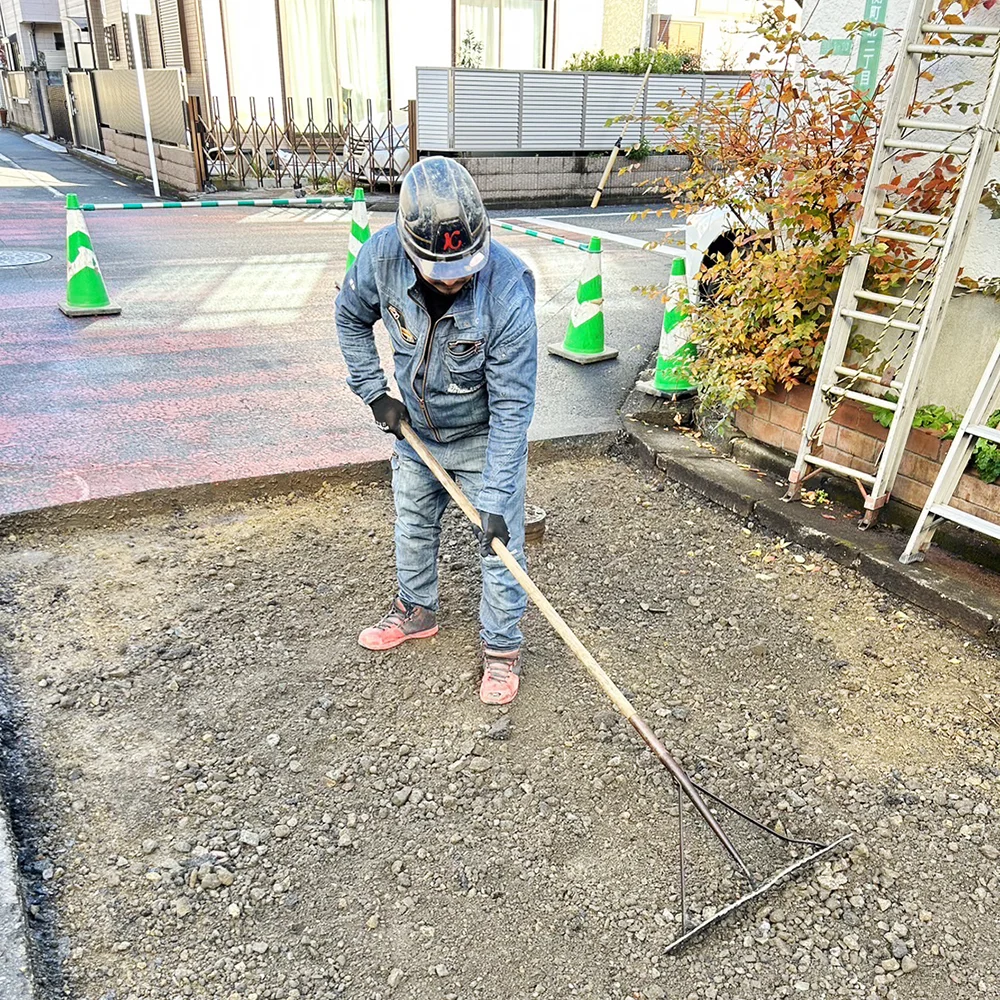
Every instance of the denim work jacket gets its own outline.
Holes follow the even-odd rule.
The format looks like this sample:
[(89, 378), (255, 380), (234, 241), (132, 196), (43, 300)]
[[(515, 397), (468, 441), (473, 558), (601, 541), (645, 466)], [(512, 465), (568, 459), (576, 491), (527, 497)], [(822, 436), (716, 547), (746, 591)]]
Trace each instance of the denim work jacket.
[(389, 390), (372, 335), (374, 323), (380, 318), (388, 330), (394, 354), (395, 378), (417, 434), (430, 441), (450, 442), (466, 436), (488, 433), (482, 491), (476, 503), (480, 510), (502, 514), (527, 460), (527, 432), (534, 409), (537, 363), (537, 330), (534, 306), (534, 278), (524, 262), (493, 240), (487, 265), (463, 288), (443, 317), (432, 326), (415, 270), (403, 249), (393, 224), (377, 232), (362, 248), (336, 300), (336, 323), (341, 348), (349, 373), (347, 384), (367, 405)]

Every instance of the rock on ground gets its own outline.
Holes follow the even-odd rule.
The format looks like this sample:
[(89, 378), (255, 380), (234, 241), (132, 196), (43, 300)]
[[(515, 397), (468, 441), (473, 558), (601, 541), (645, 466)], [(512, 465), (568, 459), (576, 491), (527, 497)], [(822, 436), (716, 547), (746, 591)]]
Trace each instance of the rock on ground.
[[(852, 831), (851, 847), (742, 911), (675, 958), (663, 952), (679, 928), (676, 798), (670, 781), (535, 611), (526, 617), (527, 663), (521, 696), (504, 717), (477, 702), (477, 556), (466, 524), (450, 515), (441, 540), (441, 636), (384, 655), (359, 649), (355, 633), (380, 614), (393, 590), (391, 496), (385, 483), (330, 484), (314, 495), (188, 508), (89, 527), (36, 529), (0, 542), (0, 578), (12, 600), (0, 605), (4, 665), (33, 722), (28, 736), (44, 765), (27, 806), (46, 838), (34, 867), (48, 875), (67, 996), (132, 998), (560, 998), (873, 997), (937, 1000), (990, 995), (1000, 978), (996, 815), (999, 776), (996, 654), (816, 555), (750, 529), (661, 477), (612, 458), (581, 453), (532, 467), (530, 497), (549, 511), (546, 539), (530, 553), (535, 580), (697, 780), (794, 836), (827, 840)], [(744, 890), (689, 807), (689, 920), (709, 915)], [(789, 863), (788, 850), (756, 840), (742, 821), (726, 821), (760, 875)]]

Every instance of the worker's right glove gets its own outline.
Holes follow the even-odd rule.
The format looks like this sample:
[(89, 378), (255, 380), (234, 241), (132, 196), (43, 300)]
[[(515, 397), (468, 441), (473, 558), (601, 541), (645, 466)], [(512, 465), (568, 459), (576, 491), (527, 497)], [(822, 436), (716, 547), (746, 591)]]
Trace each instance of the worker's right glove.
[(410, 424), (410, 418), (404, 403), (384, 393), (370, 404), (376, 425), (385, 432), (393, 434), (396, 438), (402, 440), (403, 436), (400, 427), (400, 422), (404, 420)]
[(510, 538), (508, 527), (502, 515), (483, 511), (479, 511), (481, 519), (481, 528), (472, 527), (473, 532), (479, 541), (482, 558), (486, 558), (495, 554), (492, 547), (492, 542), (495, 537), (505, 545), (509, 544)]

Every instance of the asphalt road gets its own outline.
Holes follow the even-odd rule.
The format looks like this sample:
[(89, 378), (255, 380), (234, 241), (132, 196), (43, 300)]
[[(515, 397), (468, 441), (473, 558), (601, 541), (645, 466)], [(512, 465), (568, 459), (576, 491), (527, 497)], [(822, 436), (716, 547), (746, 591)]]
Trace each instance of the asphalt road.
[[(123, 308), (120, 317), (69, 320), (57, 308), (65, 293), (65, 192), (77, 190), (83, 202), (150, 199), (151, 191), (69, 156), (38, 147), (8, 129), (0, 137), (0, 251), (36, 251), (51, 258), (31, 265), (0, 267), (0, 513), (163, 487), (333, 466), (387, 457), (391, 443), (371, 426), (369, 411), (346, 391), (331, 309), (345, 267), (348, 215), (341, 210), (236, 209), (86, 213), (87, 223), (112, 299)], [(547, 354), (544, 344), (562, 341), (584, 254), (509, 232), (498, 235), (534, 269), (540, 337), (538, 403), (531, 434), (535, 440), (616, 428), (617, 409), (658, 340), (662, 307), (632, 289), (665, 281), (671, 255), (641, 249), (647, 240), (671, 238), (657, 229), (674, 225), (667, 217), (630, 222), (629, 212), (615, 206), (606, 211), (521, 209), (502, 212), (502, 218), (571, 235), (601, 232), (607, 342), (621, 352), (616, 361), (581, 367)], [(373, 231), (392, 220), (388, 213), (372, 213)]]

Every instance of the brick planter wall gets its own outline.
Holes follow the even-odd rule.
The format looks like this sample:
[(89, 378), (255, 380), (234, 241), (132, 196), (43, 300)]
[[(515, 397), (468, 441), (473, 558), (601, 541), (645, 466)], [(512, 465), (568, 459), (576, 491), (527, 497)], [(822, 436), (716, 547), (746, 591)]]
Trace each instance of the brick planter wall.
[[(798, 386), (789, 392), (772, 393), (759, 397), (754, 407), (737, 412), (735, 420), (738, 429), (751, 438), (794, 455), (798, 449), (813, 387)], [(887, 429), (876, 423), (871, 414), (860, 405), (848, 400), (841, 404), (825, 430), (822, 456), (832, 461), (874, 473), (875, 460), (887, 438)], [(910, 433), (906, 448), (892, 492), (893, 497), (916, 508), (922, 507), (951, 443), (928, 431), (913, 428)], [(989, 484), (967, 472), (962, 478), (953, 500), (955, 506), (996, 523), (1000, 521), (1000, 484)]]

